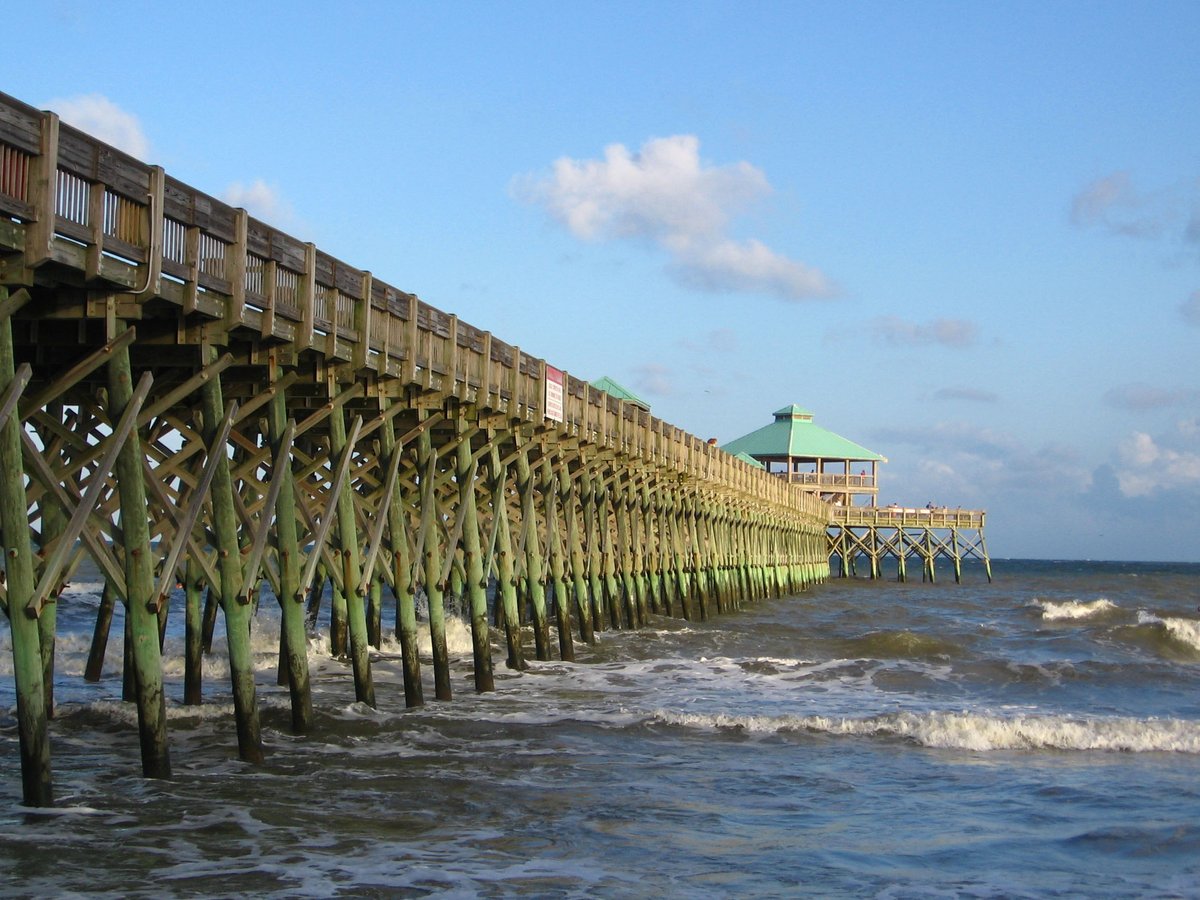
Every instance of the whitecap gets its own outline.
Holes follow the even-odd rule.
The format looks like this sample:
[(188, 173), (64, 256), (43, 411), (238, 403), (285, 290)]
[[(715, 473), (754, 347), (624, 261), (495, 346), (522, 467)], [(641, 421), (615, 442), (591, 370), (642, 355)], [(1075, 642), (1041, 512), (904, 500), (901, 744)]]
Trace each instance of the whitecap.
[(779, 717), (684, 713), (661, 710), (654, 714), (654, 719), (665, 724), (704, 729), (736, 729), (752, 733), (772, 733), (805, 731), (844, 736), (901, 737), (930, 748), (976, 751), (1027, 750), (1200, 753), (1200, 723), (1190, 720), (1122, 717), (1108, 718), (1022, 715), (1009, 717), (967, 712), (899, 712), (863, 718), (819, 716), (785, 716)]
[(1042, 617), (1044, 621), (1057, 621), (1083, 619), (1090, 618), (1117, 609), (1116, 605), (1106, 598), (1100, 598), (1090, 602), (1085, 602), (1074, 600), (1059, 603), (1048, 601), (1036, 601), (1038, 606), (1043, 610)]

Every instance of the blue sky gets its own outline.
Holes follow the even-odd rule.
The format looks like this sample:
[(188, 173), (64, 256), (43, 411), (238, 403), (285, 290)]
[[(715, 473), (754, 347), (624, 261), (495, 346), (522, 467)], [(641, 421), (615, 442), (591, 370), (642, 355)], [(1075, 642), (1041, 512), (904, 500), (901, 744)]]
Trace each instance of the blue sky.
[(51, 0), (6, 11), (6, 31), (30, 51), (8, 66), (1, 89), (93, 132), (347, 261), (581, 377), (611, 376), (646, 397), (657, 415), (698, 435), (727, 441), (769, 422), (772, 411), (794, 402), (814, 411), (818, 423), (886, 455), (880, 502), (986, 507), (993, 556), (1200, 560), (1200, 2), (814, 3), (483, 3), (97, 4)]

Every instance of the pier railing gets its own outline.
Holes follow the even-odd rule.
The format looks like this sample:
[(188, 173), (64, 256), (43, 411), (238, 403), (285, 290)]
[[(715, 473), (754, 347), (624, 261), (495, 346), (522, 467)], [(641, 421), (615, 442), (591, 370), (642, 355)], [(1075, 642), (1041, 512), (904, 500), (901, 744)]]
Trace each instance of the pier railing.
[(985, 511), (942, 508), (864, 507), (833, 506), (832, 511), (832, 524), (855, 527), (892, 526), (906, 526), (940, 528), (960, 528), (983, 529), (985, 522)]
[(877, 488), (876, 480), (873, 476), (833, 473), (791, 472), (782, 472), (777, 474), (792, 484), (808, 487), (844, 489), (850, 489), (862, 492), (874, 492)]
[[(611, 396), (525, 352), (393, 286), (172, 177), (18, 100), (0, 93), (0, 250), (20, 251), (31, 283), (36, 269), (48, 264), (73, 270), (88, 289), (119, 292), (137, 304), (163, 300), (233, 328), (250, 329), (263, 339), (322, 354), (330, 364), (347, 364), (355, 370), (539, 424), (549, 419), (559, 434), (616, 451), (645, 464), (789, 508), (801, 515), (827, 521), (826, 505), (634, 405)], [(554, 407), (560, 383), (561, 409)]]

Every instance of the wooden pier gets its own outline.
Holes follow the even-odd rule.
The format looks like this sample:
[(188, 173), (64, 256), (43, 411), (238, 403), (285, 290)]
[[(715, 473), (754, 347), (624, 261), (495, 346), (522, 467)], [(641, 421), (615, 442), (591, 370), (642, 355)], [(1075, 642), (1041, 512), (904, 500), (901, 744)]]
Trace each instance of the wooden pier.
[(834, 507), (829, 532), (829, 548), (831, 564), (837, 559), (839, 573), (843, 578), (855, 575), (858, 560), (865, 559), (871, 579), (881, 578), (884, 561), (890, 559), (896, 563), (898, 581), (907, 581), (907, 560), (921, 560), (923, 580), (936, 581), (936, 560), (942, 559), (952, 564), (956, 583), (962, 580), (962, 561), (973, 558), (982, 561), (989, 583), (992, 577), (984, 533), (986, 515), (984, 511), (940, 508), (861, 507)]
[[(356, 700), (375, 704), (371, 659), (389, 614), (402, 648), (406, 703), (424, 702), (423, 658), (431, 660), (434, 697), (451, 699), (444, 610), (451, 594), (470, 612), (476, 691), (493, 689), (490, 614), (502, 634), (509, 666), (521, 668), (526, 654), (573, 659), (575, 641), (592, 642), (598, 629), (641, 626), (651, 614), (705, 618), (751, 599), (794, 592), (828, 577), (828, 504), (569, 374), (168, 175), (12, 98), (0, 94), (0, 509), (5, 577), (0, 602), (10, 621), (25, 805), (52, 804), (50, 753), (56, 597), (82, 558), (90, 558), (105, 582), (86, 679), (98, 680), (114, 603), (125, 605), (127, 697), (137, 704), (143, 773), (162, 778), (171, 773), (161, 641), (168, 615), (183, 615), (186, 633), (184, 703), (199, 703), (206, 609), (224, 614), (240, 757), (252, 763), (263, 758), (249, 635), (254, 596), (265, 581), (281, 605), (281, 677), (289, 684), (293, 729), (303, 733), (312, 723), (305, 603), (331, 584), (331, 644), (352, 668)], [(417, 647), (416, 595), (427, 601), (430, 647)]]

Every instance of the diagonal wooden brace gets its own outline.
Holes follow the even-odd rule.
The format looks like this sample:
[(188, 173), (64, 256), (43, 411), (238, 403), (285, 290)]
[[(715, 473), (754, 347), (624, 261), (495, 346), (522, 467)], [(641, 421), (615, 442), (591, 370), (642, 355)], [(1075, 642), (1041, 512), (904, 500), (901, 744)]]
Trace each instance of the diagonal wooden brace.
[(349, 470), (354, 448), (362, 425), (361, 416), (356, 416), (349, 431), (343, 455), (329, 493), (325, 511), (313, 540), (313, 550), (306, 563), (306, 567), (299, 586), (298, 596), (305, 596), (310, 588), (321, 552), (333, 520), (338, 497)]
[(212, 445), (200, 480), (193, 493), (184, 516), (178, 523), (172, 544), (161, 571), (158, 589), (149, 605), (152, 612), (159, 612), (169, 593), (169, 583), (174, 577), (174, 572), (184, 547), (192, 533), (193, 527), (203, 507), (220, 458), (224, 454), (233, 421), (238, 411), (237, 401), (232, 401), (228, 406)]
[(46, 562), (41, 578), (26, 608), (27, 615), (35, 618), (39, 616), (53, 588), (57, 583), (63, 564), (87, 523), (89, 517), (99, 499), (106, 482), (112, 472), (118, 454), (127, 441), (135, 426), (137, 414), (148, 393), (153, 382), (152, 374), (146, 371), (141, 378), (126, 409), (108, 441), (109, 445), (97, 469), (93, 471), (91, 480), (79, 504)]
[(279, 449), (275, 457), (270, 486), (262, 510), (252, 546), (243, 571), (244, 584), (249, 586), (249, 590), (256, 589), (261, 561), (266, 548), (267, 537), (272, 523), (278, 497), (285, 478), (291, 478), (290, 455), (295, 433), (295, 420), (289, 422), (282, 435)]

